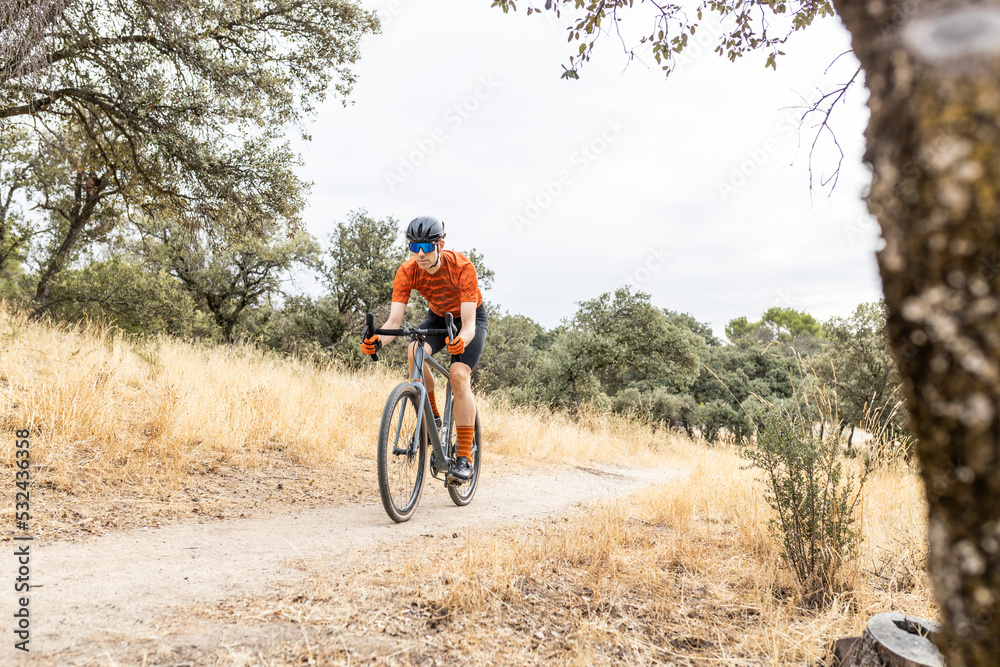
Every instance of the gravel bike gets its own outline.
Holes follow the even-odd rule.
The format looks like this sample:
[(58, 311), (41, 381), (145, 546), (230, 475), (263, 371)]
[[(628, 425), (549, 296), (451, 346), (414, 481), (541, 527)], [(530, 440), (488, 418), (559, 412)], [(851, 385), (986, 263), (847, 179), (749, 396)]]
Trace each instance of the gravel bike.
[[(390, 393), (383, 411), (378, 436), (377, 453), (379, 490), (385, 511), (395, 522), (404, 522), (412, 518), (422, 494), (427, 450), (430, 446), (429, 468), (433, 477), (443, 481), (452, 500), (458, 506), (469, 505), (477, 489), (482, 451), (480, 420), (476, 415), (471, 463), (472, 476), (464, 482), (448, 475), (451, 463), (457, 457), (457, 434), (453, 424), (453, 399), (449, 372), (424, 350), (425, 336), (447, 335), (449, 342), (457, 335), (451, 312), (445, 315), (447, 329), (421, 329), (406, 327), (399, 329), (381, 329), (374, 327), (374, 316), (368, 312), (363, 339), (375, 334), (393, 336), (407, 336), (415, 343), (413, 371), (409, 382), (400, 383)], [(440, 430), (436, 425), (423, 377), (425, 362), (447, 380), (446, 397)], [(377, 354), (372, 356), (372, 361), (378, 361)]]

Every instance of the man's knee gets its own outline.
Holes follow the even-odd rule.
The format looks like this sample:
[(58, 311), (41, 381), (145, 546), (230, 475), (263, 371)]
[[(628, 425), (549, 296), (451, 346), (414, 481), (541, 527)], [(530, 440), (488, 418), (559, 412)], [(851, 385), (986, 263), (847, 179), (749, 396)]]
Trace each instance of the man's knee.
[(470, 388), (471, 370), (469, 366), (460, 362), (455, 362), (450, 367), (449, 372), (453, 387)]

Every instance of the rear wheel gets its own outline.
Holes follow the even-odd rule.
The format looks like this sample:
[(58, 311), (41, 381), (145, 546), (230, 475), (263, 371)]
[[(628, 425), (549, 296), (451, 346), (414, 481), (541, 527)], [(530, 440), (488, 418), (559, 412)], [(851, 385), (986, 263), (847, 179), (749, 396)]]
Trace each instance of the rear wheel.
[(426, 429), (417, 419), (420, 396), (419, 390), (409, 383), (399, 384), (391, 393), (384, 408), (379, 432), (377, 457), (379, 490), (385, 511), (395, 522), (405, 522), (413, 515), (422, 493), (427, 439)]
[[(472, 458), (470, 462), (472, 467), (472, 475), (470, 479), (460, 484), (449, 484), (447, 488), (452, 501), (459, 506), (464, 506), (470, 503), (477, 489), (482, 451), (481, 431), (478, 413), (475, 422), (475, 429), (472, 447)], [(450, 442), (448, 444), (448, 451), (449, 459), (453, 461), (457, 458), (457, 429), (453, 426), (451, 430)]]

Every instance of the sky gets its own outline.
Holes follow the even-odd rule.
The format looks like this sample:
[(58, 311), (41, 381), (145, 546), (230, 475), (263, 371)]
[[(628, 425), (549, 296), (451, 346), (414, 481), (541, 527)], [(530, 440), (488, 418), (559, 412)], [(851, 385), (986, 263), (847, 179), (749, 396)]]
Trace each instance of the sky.
[[(383, 33), (365, 40), (349, 104), (328, 100), (307, 128), (313, 140), (295, 144), (305, 162), (300, 175), (314, 184), (304, 219), (308, 230), (323, 240), (351, 211), (363, 209), (376, 218), (394, 217), (402, 230), (413, 217), (430, 214), (445, 220), (448, 249), (477, 249), (497, 276), (485, 299), (510, 312), (524, 314), (550, 329), (575, 312), (577, 304), (628, 284), (651, 295), (653, 305), (690, 314), (721, 336), (729, 319), (741, 316), (757, 319), (771, 306), (797, 308), (819, 319), (849, 315), (859, 303), (881, 297), (874, 252), (880, 245), (877, 226), (861, 200), (870, 175), (862, 163), (867, 91), (856, 84), (831, 116), (835, 136), (845, 154), (836, 189), (810, 187), (808, 168), (815, 118), (800, 126), (801, 108), (852, 77), (858, 65), (851, 54), (849, 36), (836, 17), (820, 20), (788, 42), (775, 70), (764, 68), (765, 55), (755, 54), (733, 62), (711, 53), (715, 29), (698, 32), (675, 72), (665, 79), (648, 52), (630, 61), (615, 34), (604, 35), (576, 82), (558, 77), (576, 45), (566, 42), (565, 23), (550, 15), (504, 14), (485, 0), (364, 0), (382, 17)], [(812, 158), (816, 181), (832, 173), (839, 157), (825, 134)], [(651, 26), (641, 8), (631, 22), (622, 23), (628, 41)]]

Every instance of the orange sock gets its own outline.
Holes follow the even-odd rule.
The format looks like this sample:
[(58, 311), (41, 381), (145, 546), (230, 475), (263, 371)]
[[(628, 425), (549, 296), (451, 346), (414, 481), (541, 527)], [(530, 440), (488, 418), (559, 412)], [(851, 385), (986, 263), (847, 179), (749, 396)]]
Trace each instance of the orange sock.
[(472, 464), (472, 456), (471, 451), (475, 428), (474, 426), (457, 426), (458, 449), (457, 456), (460, 457), (465, 456)]
[(434, 417), (440, 417), (440, 416), (436, 402), (435, 391), (428, 390), (428, 395)]
[[(432, 411), (434, 417), (440, 417), (439, 411), (436, 403), (436, 399), (435, 392), (428, 388), (428, 395), (429, 401), (431, 405)], [(416, 381), (421, 382), (420, 379)]]

